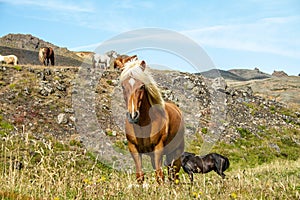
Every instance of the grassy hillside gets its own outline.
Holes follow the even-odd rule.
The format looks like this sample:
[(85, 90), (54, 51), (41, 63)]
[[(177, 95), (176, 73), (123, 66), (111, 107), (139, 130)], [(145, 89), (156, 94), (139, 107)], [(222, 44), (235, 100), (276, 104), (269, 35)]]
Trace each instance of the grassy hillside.
[[(228, 157), (231, 163), (224, 180), (214, 172), (205, 175), (199, 174), (195, 175), (195, 184), (191, 185), (187, 175), (181, 170), (180, 175), (181, 182), (177, 184), (170, 183), (167, 178), (163, 185), (157, 185), (153, 171), (147, 171), (145, 185), (141, 186), (136, 185), (134, 171), (118, 171), (102, 163), (101, 157), (85, 147), (80, 138), (73, 108), (72, 95), (87, 91), (74, 91), (75, 79), (79, 74), (80, 69), (76, 67), (48, 67), (30, 65), (22, 66), (12, 66), (0, 65), (0, 198), (6, 199), (154, 199), (300, 199), (300, 149), (300, 140), (299, 117), (293, 110), (259, 99), (259, 101), (248, 93), (237, 91), (227, 92), (231, 113), (232, 121), (241, 121), (238, 126), (233, 123), (227, 123), (226, 130), (233, 130), (235, 134), (226, 133), (227, 139), (218, 141), (211, 150), (220, 153)], [(112, 103), (113, 91), (117, 86), (118, 71), (106, 71), (98, 81), (95, 93), (96, 102), (94, 106), (101, 127), (115, 146), (128, 153), (123, 130), (117, 129), (117, 125), (111, 118), (111, 105), (116, 106), (117, 101)], [(209, 102), (209, 98), (203, 85), (202, 78), (192, 75), (174, 72), (158, 73), (153, 72), (159, 83), (167, 85), (165, 76), (169, 77), (171, 83), (186, 86), (182, 94), (165, 89), (170, 94), (179, 99), (177, 103), (183, 108), (183, 103), (187, 106), (186, 111), (193, 104), (189, 104), (185, 92), (189, 89), (203, 95), (194, 99), (205, 102)], [(203, 139), (209, 132), (208, 126), (204, 126), (187, 140), (186, 150), (197, 153), (204, 146)], [(83, 84), (89, 87), (95, 83), (95, 77), (83, 73)], [(251, 122), (264, 122), (265, 118), (271, 125), (267, 123), (260, 123), (254, 126)], [(187, 130), (197, 129), (191, 124), (187, 124)], [(200, 118), (209, 122), (209, 115)], [(196, 121), (194, 114), (189, 121)], [(59, 123), (59, 115), (64, 117)]]

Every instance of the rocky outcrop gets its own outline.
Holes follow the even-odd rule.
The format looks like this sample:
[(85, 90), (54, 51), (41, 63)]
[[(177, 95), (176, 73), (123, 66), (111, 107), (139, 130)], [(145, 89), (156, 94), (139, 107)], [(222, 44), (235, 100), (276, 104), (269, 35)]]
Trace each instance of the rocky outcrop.
[(289, 75), (287, 74), (283, 71), (278, 71), (274, 70), (274, 72), (272, 74), (273, 77), (286, 77)]
[(52, 44), (48, 42), (46, 42), (38, 38), (33, 36), (30, 34), (9, 34), (0, 38), (0, 45), (3, 46), (12, 47), (12, 48), (28, 50), (34, 50), (38, 51), (40, 47), (46, 47), (48, 46), (54, 48), (56, 51), (59, 47)]

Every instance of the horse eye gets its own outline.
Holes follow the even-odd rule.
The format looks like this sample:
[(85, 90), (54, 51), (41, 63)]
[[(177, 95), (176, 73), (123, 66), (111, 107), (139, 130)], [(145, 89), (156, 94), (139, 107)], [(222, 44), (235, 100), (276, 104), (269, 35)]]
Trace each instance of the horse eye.
[(143, 85), (139, 88), (141, 89), (145, 89), (145, 85)]

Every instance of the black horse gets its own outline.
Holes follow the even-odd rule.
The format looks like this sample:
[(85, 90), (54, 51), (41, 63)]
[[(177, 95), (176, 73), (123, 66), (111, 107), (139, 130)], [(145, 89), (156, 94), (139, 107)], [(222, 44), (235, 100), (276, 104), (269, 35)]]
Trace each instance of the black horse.
[(211, 153), (204, 156), (197, 156), (193, 153), (185, 152), (181, 155), (181, 165), (185, 172), (189, 174), (189, 179), (190, 177), (191, 182), (193, 182), (193, 173), (207, 173), (213, 170), (223, 178), (225, 178), (225, 174), (223, 172), (228, 168), (230, 164), (228, 158), (219, 154), (215, 153)]

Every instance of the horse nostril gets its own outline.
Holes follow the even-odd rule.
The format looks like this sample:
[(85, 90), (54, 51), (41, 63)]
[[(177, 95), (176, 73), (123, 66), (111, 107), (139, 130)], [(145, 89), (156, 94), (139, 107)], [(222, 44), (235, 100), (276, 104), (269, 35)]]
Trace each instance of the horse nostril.
[(127, 112), (127, 117), (129, 121), (129, 122), (134, 123), (138, 122), (139, 116), (140, 115), (139, 111), (137, 111), (133, 113)]
[(134, 116), (133, 119), (137, 119), (139, 116), (139, 112), (134, 112)]

